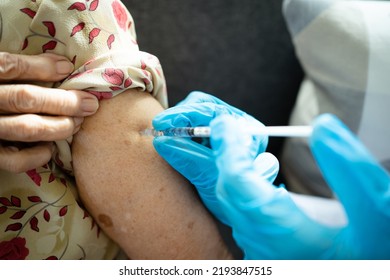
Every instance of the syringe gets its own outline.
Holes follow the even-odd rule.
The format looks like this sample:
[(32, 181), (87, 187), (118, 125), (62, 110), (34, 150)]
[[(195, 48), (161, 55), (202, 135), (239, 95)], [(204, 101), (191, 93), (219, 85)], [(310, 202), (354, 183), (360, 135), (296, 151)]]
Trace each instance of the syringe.
[[(310, 126), (263, 126), (265, 127), (248, 128), (248, 133), (254, 136), (259, 135), (266, 135), (272, 137), (308, 137), (312, 134), (313, 128)], [(157, 130), (150, 128), (144, 130), (140, 132), (141, 135), (148, 136), (156, 137), (160, 136), (183, 137), (204, 137), (202, 138), (210, 137), (211, 132), (211, 128), (207, 126), (201, 126), (199, 127), (180, 127), (170, 128), (163, 130)]]

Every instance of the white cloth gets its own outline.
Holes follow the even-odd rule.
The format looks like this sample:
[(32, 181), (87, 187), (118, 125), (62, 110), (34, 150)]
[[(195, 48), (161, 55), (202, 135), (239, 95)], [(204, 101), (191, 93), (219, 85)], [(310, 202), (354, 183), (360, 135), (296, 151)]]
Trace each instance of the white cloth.
[[(390, 128), (388, 124), (390, 120), (390, 15), (390, 1), (310, 0), (285, 0), (283, 7), (285, 18), (292, 37), (298, 58), (305, 72), (306, 76), (302, 84), (290, 121), (291, 125), (309, 125), (315, 117), (323, 113), (332, 113), (336, 115), (350, 127), (360, 138), (377, 159), (389, 170), (390, 166)], [(283, 150), (281, 169), (285, 175), (290, 189), (295, 192), (331, 197), (332, 193), (328, 188), (321, 175), (312, 157), (306, 139), (288, 139)]]

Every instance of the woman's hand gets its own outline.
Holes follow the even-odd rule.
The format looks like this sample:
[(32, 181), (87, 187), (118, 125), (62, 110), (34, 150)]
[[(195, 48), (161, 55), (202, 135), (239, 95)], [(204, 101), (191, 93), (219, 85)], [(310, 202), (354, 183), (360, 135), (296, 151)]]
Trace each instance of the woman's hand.
[(93, 115), (98, 108), (98, 101), (93, 95), (80, 91), (69, 91), (30, 85), (22, 83), (20, 81), (49, 82), (61, 81), (73, 71), (73, 64), (63, 57), (52, 54), (45, 54), (33, 56), (17, 55), (6, 53), (0, 53), (0, 168), (8, 171), (17, 173), (41, 166), (49, 161), (53, 150), (53, 141), (67, 138), (77, 132), (85, 116)]

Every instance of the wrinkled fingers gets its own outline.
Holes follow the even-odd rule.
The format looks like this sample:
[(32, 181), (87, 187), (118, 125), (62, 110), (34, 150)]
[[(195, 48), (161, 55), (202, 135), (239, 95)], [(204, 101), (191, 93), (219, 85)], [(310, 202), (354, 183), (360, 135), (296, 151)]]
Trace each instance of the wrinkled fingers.
[(81, 117), (91, 115), (95, 113), (99, 106), (98, 101), (94, 95), (81, 91), (68, 91), (60, 89), (47, 88), (31, 85), (0, 85), (0, 114), (17, 113), (42, 113), (54, 115), (77, 116)]
[(23, 115), (16, 115), (0, 116), (0, 139), (11, 141), (33, 142), (42, 141), (52, 141), (65, 139), (71, 136), (79, 130), (82, 122), (83, 122), (83, 118), (76, 118), (61, 116), (56, 117), (50, 116), (43, 116), (31, 114), (27, 114)]
[(52, 142), (46, 142), (42, 143), (39, 143), (34, 146), (26, 148), (21, 149), (13, 145), (9, 146), (0, 146), (0, 169), (8, 171), (14, 173), (19, 173), (23, 172), (42, 166), (48, 162), (51, 158), (54, 146)]
[(64, 57), (53, 54), (29, 55), (12, 54), (5, 52), (0, 52), (0, 81), (22, 80), (39, 81), (59, 81), (67, 77), (73, 70), (73, 64)]

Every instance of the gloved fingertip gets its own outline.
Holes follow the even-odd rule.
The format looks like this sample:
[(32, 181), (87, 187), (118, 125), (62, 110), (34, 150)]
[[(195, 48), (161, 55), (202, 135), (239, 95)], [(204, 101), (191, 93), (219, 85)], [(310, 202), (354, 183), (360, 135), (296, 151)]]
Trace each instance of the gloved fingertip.
[(350, 159), (356, 157), (357, 155), (366, 157), (371, 155), (354, 133), (337, 117), (331, 114), (323, 114), (316, 118), (313, 124), (313, 133), (310, 139), (310, 145), (314, 154), (324, 154), (328, 151), (330, 154), (339, 155), (343, 158)]
[(313, 137), (315, 137), (321, 134), (322, 133), (326, 133), (330, 134), (335, 132), (335, 131), (339, 132), (341, 130), (349, 130), (348, 128), (339, 118), (332, 114), (327, 113), (319, 116), (314, 120), (313, 125)]
[(152, 123), (153, 128), (157, 130), (161, 130), (172, 127), (172, 122), (174, 114), (172, 111), (172, 108), (170, 108), (163, 111), (158, 114), (153, 118)]
[(273, 154), (265, 152), (258, 155), (254, 162), (254, 167), (257, 173), (264, 179), (272, 183), (276, 178), (278, 174), (279, 170), (279, 162), (278, 160)]
[(163, 113), (165, 112), (162, 112), (158, 114), (153, 118), (152, 123), (152, 127), (156, 129), (161, 121), (162, 116), (163, 118)]

